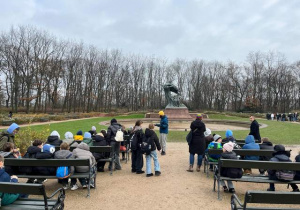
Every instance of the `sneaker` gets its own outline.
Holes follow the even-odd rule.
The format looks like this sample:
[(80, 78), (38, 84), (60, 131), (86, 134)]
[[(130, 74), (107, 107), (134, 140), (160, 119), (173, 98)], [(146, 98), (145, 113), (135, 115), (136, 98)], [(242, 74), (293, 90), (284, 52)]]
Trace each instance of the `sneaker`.
[(71, 189), (73, 191), (78, 189), (78, 185), (76, 184), (72, 186)]
[(297, 189), (293, 189), (292, 193), (293, 192), (299, 192), (299, 191), (298, 187)]
[(166, 153), (167, 152), (163, 151), (162, 150), (161, 155), (166, 155)]
[(134, 169), (131, 170), (132, 173), (136, 173), (136, 170)]
[(104, 172), (104, 168), (98, 168), (97, 171), (100, 172)]
[(91, 183), (90, 186), (90, 188), (95, 188), (94, 184)]
[(160, 176), (161, 174), (161, 172), (159, 171), (155, 171), (155, 176)]
[(140, 174), (145, 173), (145, 171), (137, 171), (136, 174)]
[(228, 192), (228, 190), (227, 186), (223, 186), (223, 188), (224, 192)]
[(70, 187), (67, 185), (63, 185), (63, 189), (66, 190)]
[(231, 193), (235, 193), (235, 189), (234, 188), (230, 188), (229, 191)]
[(268, 188), (267, 191), (275, 191), (275, 188)]
[(81, 188), (85, 188), (83, 189), (87, 188), (87, 185), (86, 184), (81, 186), (83, 187)]
[(146, 177), (150, 177), (153, 176), (153, 173), (149, 173), (151, 174), (147, 174)]

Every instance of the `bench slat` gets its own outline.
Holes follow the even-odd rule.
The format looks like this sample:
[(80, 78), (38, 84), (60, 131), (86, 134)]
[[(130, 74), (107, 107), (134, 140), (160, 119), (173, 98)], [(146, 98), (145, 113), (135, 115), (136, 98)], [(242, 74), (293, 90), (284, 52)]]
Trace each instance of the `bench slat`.
[(62, 166), (89, 166), (89, 159), (25, 159), (27, 158), (21, 159), (7, 158), (4, 163), (6, 167), (7, 166), (51, 166), (55, 167)]
[(300, 192), (280, 192), (260, 191), (248, 191), (245, 196), (246, 202), (249, 203), (257, 203), (276, 204), (300, 204)]
[[(20, 199), (16, 200), (13, 204), (18, 205), (31, 205), (40, 206), (44, 206), (44, 200), (33, 200), (29, 199), (25, 200), (24, 199), (22, 200), (18, 200)], [(57, 201), (55, 200), (47, 200), (48, 206), (51, 205), (49, 206), (53, 206), (55, 205)]]
[(35, 195), (44, 195), (45, 192), (44, 185), (40, 184), (31, 184), (25, 183), (27, 184), (21, 183), (6, 183), (1, 182), (0, 185), (0, 192), (13, 193), (17, 193)]
[[(1, 210), (12, 210), (27, 209), (41, 209), (45, 210), (45, 207), (43, 206), (37, 206), (21, 205), (11, 204), (7, 206), (1, 206)], [(51, 209), (54, 207), (52, 206), (48, 206), (49, 209)]]

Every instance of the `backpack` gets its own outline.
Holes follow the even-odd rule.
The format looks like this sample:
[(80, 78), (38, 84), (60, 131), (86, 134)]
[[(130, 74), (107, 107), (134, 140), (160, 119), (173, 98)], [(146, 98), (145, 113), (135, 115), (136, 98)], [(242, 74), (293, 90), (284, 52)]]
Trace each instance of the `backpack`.
[(278, 180), (285, 181), (290, 181), (294, 180), (294, 177), (296, 173), (294, 172), (296, 171), (286, 170), (279, 170), (277, 171), (276, 172), (276, 178), (277, 176)]
[(138, 145), (138, 139), (137, 135), (133, 134), (130, 140), (131, 144), (131, 150), (135, 151), (136, 149), (137, 151)]
[(142, 141), (141, 148), (142, 154), (149, 155), (150, 155), (151, 151), (152, 144), (151, 137), (146, 137), (144, 134)]
[[(56, 177), (59, 179), (63, 179), (67, 178), (71, 175), (70, 170), (71, 169), (67, 166), (61, 166), (57, 168), (56, 173)], [(65, 158), (67, 159), (73, 155), (71, 154), (70, 154)]]
[(124, 141), (124, 136), (123, 138), (124, 135), (121, 129), (119, 129), (116, 133), (115, 140), (118, 142)]

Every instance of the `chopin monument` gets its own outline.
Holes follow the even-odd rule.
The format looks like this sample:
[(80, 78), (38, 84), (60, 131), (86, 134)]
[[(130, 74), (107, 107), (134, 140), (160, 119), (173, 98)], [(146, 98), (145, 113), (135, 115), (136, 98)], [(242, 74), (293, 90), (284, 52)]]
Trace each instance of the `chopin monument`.
[(170, 119), (191, 119), (188, 109), (185, 105), (181, 103), (181, 96), (180, 96), (178, 88), (170, 82), (171, 83), (167, 83), (163, 86), (165, 94), (166, 101), (167, 105), (164, 112), (168, 117)]

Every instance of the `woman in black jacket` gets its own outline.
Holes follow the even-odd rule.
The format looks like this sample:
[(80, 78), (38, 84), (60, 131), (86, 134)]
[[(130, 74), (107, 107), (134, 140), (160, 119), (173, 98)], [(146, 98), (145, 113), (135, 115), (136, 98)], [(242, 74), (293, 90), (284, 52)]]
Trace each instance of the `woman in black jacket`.
[(132, 134), (131, 142), (132, 158), (132, 173), (134, 173), (141, 174), (145, 172), (142, 170), (143, 166), (143, 155), (141, 151), (141, 145), (143, 137), (144, 134), (141, 126), (143, 122), (141, 120), (137, 120), (133, 129)]
[[(108, 155), (105, 153), (93, 153), (93, 157), (94, 156), (97, 163), (97, 171), (100, 172), (104, 172), (105, 163), (107, 163), (104, 161), (100, 161), (98, 160), (104, 159), (108, 157), (109, 157), (109, 152)], [(102, 133), (97, 133), (99, 134), (96, 134), (94, 139), (93, 146), (107, 146), (107, 142)]]
[(158, 159), (157, 153), (156, 152), (156, 148), (159, 152), (161, 149), (161, 148), (158, 137), (157, 136), (153, 129), (154, 129), (154, 125), (152, 123), (148, 125), (150, 127), (145, 130), (145, 137), (148, 138), (149, 138), (151, 145), (151, 153), (148, 155), (146, 155), (146, 176), (149, 177), (153, 176), (153, 173), (151, 173), (151, 158), (153, 158), (154, 162), (154, 167), (155, 175), (158, 176), (161, 174), (160, 169), (160, 165)]
[(192, 139), (190, 145), (189, 143), (190, 162), (189, 169), (186, 171), (191, 172), (193, 172), (194, 158), (195, 154), (198, 154), (197, 170), (199, 173), (202, 163), (203, 155), (204, 155), (206, 147), (206, 142), (205, 138), (204, 133), (206, 130), (205, 124), (202, 121), (202, 116), (201, 114), (197, 114), (197, 116), (196, 120), (192, 122), (190, 126), (192, 133)]

